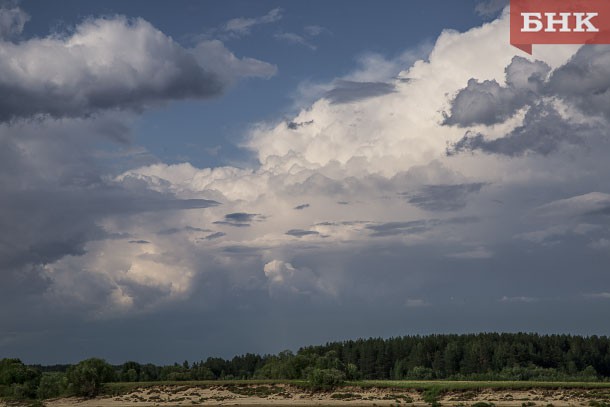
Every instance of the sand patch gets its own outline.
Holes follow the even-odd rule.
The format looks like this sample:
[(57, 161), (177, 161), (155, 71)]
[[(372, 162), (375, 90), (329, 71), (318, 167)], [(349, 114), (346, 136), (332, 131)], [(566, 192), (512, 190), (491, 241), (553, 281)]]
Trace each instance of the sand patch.
[[(310, 392), (298, 387), (284, 384), (270, 385), (228, 385), (189, 386), (163, 385), (135, 389), (131, 392), (118, 396), (99, 397), (94, 399), (86, 400), (75, 398), (65, 398), (46, 401), (45, 405), (51, 407), (78, 407), (161, 406), (230, 406), (234, 405), (253, 406), (337, 406), (341, 405), (354, 406), (408, 406), (415, 407), (430, 406), (424, 401), (421, 391), (403, 389), (344, 387), (329, 392)], [(500, 390), (476, 390), (452, 391), (443, 394), (439, 399), (442, 406), (455, 407), (471, 407), (479, 403), (478, 407), (575, 407), (589, 407), (592, 400), (602, 403), (610, 402), (610, 389), (594, 390), (562, 389)]]

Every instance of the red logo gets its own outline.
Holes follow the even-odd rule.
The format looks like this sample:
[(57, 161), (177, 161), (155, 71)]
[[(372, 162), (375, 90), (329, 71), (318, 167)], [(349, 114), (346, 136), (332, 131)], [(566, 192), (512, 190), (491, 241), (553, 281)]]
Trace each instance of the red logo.
[(530, 54), (532, 54), (532, 44), (610, 44), (610, 0), (510, 0), (510, 44)]

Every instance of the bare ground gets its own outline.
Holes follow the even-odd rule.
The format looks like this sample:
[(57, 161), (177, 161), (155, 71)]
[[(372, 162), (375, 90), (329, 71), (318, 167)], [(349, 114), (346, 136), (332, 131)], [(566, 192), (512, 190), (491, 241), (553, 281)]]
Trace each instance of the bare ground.
[[(424, 400), (422, 391), (403, 389), (344, 387), (328, 392), (310, 392), (295, 386), (279, 384), (275, 385), (230, 385), (192, 386), (162, 385), (136, 389), (131, 392), (118, 396), (100, 397), (88, 400), (73, 398), (65, 398), (45, 401), (45, 406), (54, 407), (94, 407), (149, 406), (228, 406), (236, 405), (253, 406), (374, 406), (408, 406), (415, 407), (430, 406)], [(438, 401), (445, 407), (471, 407), (477, 403), (490, 403), (481, 404), (475, 407), (560, 407), (579, 406), (610, 407), (610, 389), (591, 389), (587, 390), (569, 389), (492, 390), (493, 389), (452, 391), (443, 394)]]

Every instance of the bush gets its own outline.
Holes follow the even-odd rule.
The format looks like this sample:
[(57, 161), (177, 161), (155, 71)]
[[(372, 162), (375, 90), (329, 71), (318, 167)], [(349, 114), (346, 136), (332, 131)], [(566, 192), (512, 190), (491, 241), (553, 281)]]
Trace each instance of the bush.
[(340, 385), (344, 382), (345, 378), (344, 373), (338, 370), (333, 368), (329, 369), (321, 369), (317, 368), (312, 370), (309, 374), (308, 380), (311, 385), (316, 389), (329, 390), (334, 388)]
[(432, 407), (436, 407), (441, 405), (439, 400), (444, 392), (444, 390), (439, 387), (430, 387), (423, 392), (422, 397), (425, 402), (430, 404)]
[(2, 359), (0, 362), (0, 381), (1, 393), (0, 395), (22, 399), (27, 398), (35, 398), (37, 389), (41, 376), (40, 371), (25, 365), (18, 359)]
[(356, 365), (352, 363), (348, 363), (345, 368), (346, 374), (346, 379), (352, 381), (361, 379), (361, 375)]
[(62, 395), (66, 392), (68, 385), (66, 376), (64, 373), (56, 372), (50, 373), (43, 373), (37, 392), (38, 399), (46, 399), (58, 397)]
[(101, 359), (96, 358), (92, 358), (80, 362), (76, 365), (70, 367), (67, 372), (67, 377), (70, 390), (76, 395), (91, 398), (99, 394), (101, 390), (102, 383), (113, 381), (114, 373), (113, 367)]

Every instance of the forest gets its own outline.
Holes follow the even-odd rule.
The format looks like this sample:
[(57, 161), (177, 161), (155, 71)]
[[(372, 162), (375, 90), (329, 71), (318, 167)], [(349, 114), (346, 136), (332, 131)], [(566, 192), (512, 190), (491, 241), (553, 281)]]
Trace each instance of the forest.
[(186, 361), (163, 366), (129, 361), (119, 365), (112, 365), (100, 358), (91, 358), (72, 365), (26, 365), (18, 359), (0, 359), (0, 396), (22, 398), (46, 398), (69, 394), (94, 397), (106, 382), (136, 382), (253, 379), (303, 380), (317, 387), (334, 386), (346, 381), (365, 380), (476, 380), (547, 381), (607, 381), (610, 377), (610, 338), (602, 336), (544, 335), (525, 333), (480, 333), (482, 334), (407, 336), (384, 339), (378, 338), (351, 340), (301, 348), (295, 353), (287, 350), (275, 355), (246, 354), (227, 359), (212, 357), (192, 363)]

